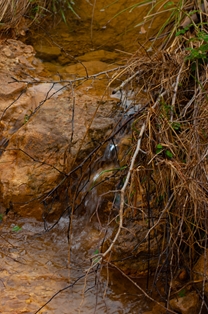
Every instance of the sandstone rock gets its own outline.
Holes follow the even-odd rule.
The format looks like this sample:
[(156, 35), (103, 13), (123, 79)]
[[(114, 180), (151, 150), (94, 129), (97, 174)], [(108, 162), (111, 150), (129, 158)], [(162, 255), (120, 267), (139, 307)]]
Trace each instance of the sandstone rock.
[(181, 314), (197, 314), (199, 313), (200, 305), (200, 300), (198, 295), (196, 291), (193, 291), (182, 297), (177, 298), (170, 300), (170, 306), (172, 310), (176, 311)]
[(81, 63), (78, 63), (74, 65), (68, 66), (65, 68), (67, 73), (71, 74), (79, 74), (79, 76), (83, 76), (92, 75), (105, 71), (112, 69), (116, 67), (115, 65), (111, 65), (107, 63), (100, 61), (96, 60), (98, 61), (89, 61)]
[(119, 54), (117, 53), (104, 50), (97, 50), (85, 54), (76, 58), (77, 60), (84, 61), (95, 61), (110, 62), (108, 63), (114, 62), (118, 60)]
[(0, 101), (5, 101), (6, 98), (10, 98), (10, 100), (16, 95), (21, 92), (26, 88), (27, 84), (25, 83), (20, 82), (16, 82), (9, 74), (9, 73), (0, 72), (1, 81), (0, 86)]
[[(110, 256), (111, 262), (121, 269), (130, 276), (136, 277), (145, 276), (147, 272), (147, 270), (152, 271), (156, 269), (158, 261), (158, 254), (161, 250), (162, 244), (162, 233), (163, 231), (158, 228), (157, 232), (150, 236), (150, 246), (148, 244), (148, 239), (146, 235), (148, 231), (148, 226), (145, 219), (140, 221), (132, 222), (131, 221), (124, 223), (124, 229), (122, 229), (120, 234), (118, 238), (111, 251), (111, 255)], [(105, 251), (109, 246), (111, 244), (112, 236), (104, 243), (103, 251)], [(113, 235), (114, 235), (118, 227), (115, 228)], [(149, 253), (149, 246), (151, 251)]]
[[(105, 88), (108, 86), (109, 81), (109, 77), (112, 77), (114, 73), (116, 72), (112, 70), (118, 68), (119, 67), (115, 64), (109, 64), (105, 62), (100, 61), (96, 60), (98, 61), (90, 61), (79, 63), (72, 65), (63, 67), (61, 70), (60, 75), (63, 80), (72, 79), (70, 80), (78, 79), (82, 79), (82, 87), (84, 87), (86, 91), (86, 92), (90, 92), (93, 95), (99, 96), (108, 95), (109, 97), (109, 90)], [(92, 75), (96, 75), (90, 79), (85, 80), (87, 76), (94, 76)], [(110, 73), (107, 72), (110, 70)]]
[[(71, 85), (67, 84), (65, 89), (61, 83), (39, 83), (41, 77), (35, 74), (34, 84), (21, 83), (23, 74), (23, 81), (32, 81), (31, 74), (34, 70), (28, 68), (27, 61), (36, 68), (36, 61), (33, 50), (20, 42), (12, 41), (6, 47), (5, 53), (0, 59), (0, 63), (5, 65), (4, 72), (1, 72), (0, 97), (0, 187), (1, 201), (5, 208), (10, 208), (12, 203), (15, 211), (23, 215), (32, 215), (39, 219), (43, 213), (43, 205), (39, 204), (39, 199), (53, 188), (65, 177), (65, 173), (72, 169), (74, 160), (83, 160), (91, 151), (110, 131), (114, 122), (112, 111), (115, 101), (104, 99), (100, 103), (100, 96), (94, 96), (81, 87), (76, 89), (71, 89)], [(24, 60), (13, 63), (14, 55), (17, 50), (16, 58), (24, 56)]]
[[(89, 96), (77, 96), (77, 103), (73, 112), (72, 108), (73, 104), (69, 99), (69, 93), (67, 92), (62, 95), (46, 100), (42, 106), (32, 118), (24, 123), (23, 117), (18, 119), (23, 122), (16, 130), (7, 128), (12, 135), (9, 138), (9, 143), (5, 151), (1, 157), (0, 168), (1, 194), (7, 207), (9, 202), (26, 202), (34, 198), (40, 197), (54, 187), (64, 175), (65, 169), (70, 169), (71, 160), (77, 156), (78, 159), (84, 159), (94, 146), (104, 135), (113, 125), (113, 118), (105, 118), (105, 114), (109, 114), (113, 104), (107, 102), (100, 111), (99, 126), (96, 122), (90, 126), (88, 134), (87, 133), (88, 123), (87, 121), (90, 117), (88, 109), (90, 107), (91, 112), (95, 111), (97, 107), (97, 101)], [(31, 105), (32, 95), (27, 94), (29, 107), (25, 108), (25, 103), (18, 103), (21, 117), (23, 111), (29, 114), (34, 110)], [(44, 99), (45, 95), (39, 91), (37, 98), (33, 95), (34, 101), (40, 98)], [(73, 138), (72, 135), (72, 111), (74, 115), (73, 122)], [(4, 129), (3, 134), (6, 139), (8, 135)], [(65, 160), (67, 154), (70, 161)], [(38, 106), (38, 102), (33, 105)], [(83, 138), (87, 134), (84, 142)], [(28, 92), (32, 93), (30, 88)], [(102, 109), (104, 117), (102, 117)]]
[[(161, 303), (153, 306), (152, 311), (145, 312), (142, 314), (168, 314), (168, 311), (163, 307), (165, 307), (165, 303)], [(161, 307), (160, 304), (163, 305)]]
[(168, 314), (167, 310), (164, 308), (165, 307), (165, 303), (161, 303), (161, 304), (163, 307), (162, 307), (158, 304), (155, 305), (152, 310), (152, 314)]
[(207, 298), (208, 296), (208, 282), (207, 284), (208, 276), (208, 248), (206, 251), (205, 249), (206, 257), (203, 253), (200, 257), (194, 266), (193, 271), (193, 278), (196, 283), (197, 287), (201, 290), (203, 287), (203, 282), (205, 279), (204, 292)]
[(28, 45), (26, 45), (20, 41), (19, 41), (12, 39), (7, 39), (5, 43), (6, 45), (7, 46), (3, 45), (2, 50), (6, 57), (13, 58), (15, 58), (24, 55), (28, 57), (26, 58), (34, 57), (35, 53), (34, 49), (32, 46)]
[(36, 57), (37, 57), (45, 61), (49, 61), (58, 58), (58, 57), (61, 53), (61, 51), (59, 47), (53, 46), (54, 47), (49, 46), (45, 46), (39, 45), (41, 46), (35, 46), (36, 53)]
[[(0, 42), (0, 48), (1, 52), (0, 59), (0, 64), (1, 72), (6, 72), (10, 74), (12, 73), (12, 75), (10, 76), (22, 75), (24, 69), (24, 75), (30, 71), (34, 71), (35, 69), (37, 74), (37, 68), (33, 67), (32, 63), (34, 59), (35, 53), (35, 52), (32, 46), (26, 45), (20, 41), (18, 41), (13, 39), (9, 39)], [(1, 84), (5, 85), (4, 81), (1, 80)], [(35, 72), (32, 73), (35, 74)]]
[(208, 275), (208, 249), (204, 252), (206, 253), (206, 257), (203, 253), (200, 257), (194, 266), (193, 272), (194, 274), (194, 280), (196, 281), (203, 280), (205, 276), (206, 278)]

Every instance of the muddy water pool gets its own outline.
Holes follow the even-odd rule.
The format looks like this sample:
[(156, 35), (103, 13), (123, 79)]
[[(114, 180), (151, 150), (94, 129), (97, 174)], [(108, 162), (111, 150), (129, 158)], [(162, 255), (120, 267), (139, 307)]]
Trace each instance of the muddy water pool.
[[(96, 224), (86, 224), (86, 217), (73, 218), (73, 226), (72, 243), (70, 247), (67, 239), (68, 219), (63, 217), (58, 224), (50, 232), (45, 232), (43, 223), (30, 218), (22, 218), (12, 217), (1, 223), (0, 270), (0, 284), (1, 302), (0, 313), (5, 313), (16, 314), (25, 313), (32, 314), (36, 313), (47, 314), (100, 313), (133, 313), (138, 314), (148, 310), (149, 304), (135, 287), (124, 278), (116, 272), (111, 272), (107, 284), (106, 269), (96, 272), (89, 273), (85, 278), (86, 271), (90, 266), (90, 258), (98, 247), (102, 232)], [(22, 228), (17, 230), (16, 226)]]

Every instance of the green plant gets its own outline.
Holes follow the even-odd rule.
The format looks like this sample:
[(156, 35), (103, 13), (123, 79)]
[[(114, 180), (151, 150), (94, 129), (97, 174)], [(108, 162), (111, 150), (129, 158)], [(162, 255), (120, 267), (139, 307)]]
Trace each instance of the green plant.
[(165, 153), (167, 157), (172, 158), (173, 156), (172, 152), (169, 150), (165, 150)]
[(193, 25), (192, 23), (183, 28), (177, 31), (175, 35), (177, 37), (185, 34)]
[(16, 225), (13, 227), (12, 226), (12, 231), (15, 232), (17, 232), (21, 230), (22, 228), (20, 226)]
[(26, 124), (27, 123), (29, 119), (29, 115), (27, 114), (25, 114), (24, 118), (24, 122), (22, 123)]
[(178, 296), (180, 297), (184, 297), (186, 295), (186, 291), (187, 290), (183, 289), (179, 291)]
[(161, 118), (164, 119), (162, 118), (167, 118), (169, 121), (169, 119), (171, 115), (174, 111), (174, 107), (168, 103), (163, 100), (165, 99), (161, 99), (160, 101), (161, 105)]
[[(94, 257), (96, 258), (92, 258), (92, 264), (96, 264), (100, 261), (100, 257)], [(99, 254), (99, 250), (97, 248), (93, 253), (93, 255), (98, 255)]]
[(61, 14), (62, 18), (63, 19), (65, 23), (67, 23), (66, 18), (65, 12), (67, 8), (68, 9), (71, 10), (76, 17), (80, 18), (78, 14), (76, 12), (73, 6), (75, 5), (74, 1), (72, 0), (52, 0), (51, 2), (50, 0), (49, 8), (52, 12), (56, 14), (59, 13)]
[(164, 149), (162, 144), (157, 144), (156, 149), (156, 154), (160, 154), (163, 150)]
[(34, 21), (38, 21), (50, 14), (57, 15), (55, 14), (60, 14), (65, 23), (67, 22), (65, 13), (67, 9), (71, 10), (76, 17), (80, 18), (76, 12), (74, 8), (75, 3), (71, 0), (20, 0), (22, 1), (16, 0), (2, 0), (0, 3), (0, 24), (1, 28), (7, 28), (5, 29), (13, 28), (18, 25), (23, 16), (25, 16), (34, 22)]
[(162, 206), (164, 203), (165, 199), (165, 195), (158, 195), (156, 198), (156, 202), (157, 206)]
[(163, 152), (164, 150), (164, 152), (166, 156), (166, 157), (170, 158), (174, 157), (173, 156), (172, 152), (168, 149), (167, 149), (160, 143), (156, 145), (156, 154), (159, 154)]
[(196, 37), (192, 38), (190, 41), (194, 42), (196, 44), (196, 48), (188, 47), (185, 49), (191, 53), (186, 57), (186, 60), (194, 61), (198, 60), (203, 61), (207, 61), (208, 41), (208, 34), (203, 31), (199, 31), (196, 35)]
[(181, 127), (181, 124), (178, 122), (172, 122), (171, 127), (172, 125), (172, 127), (175, 131), (179, 131)]

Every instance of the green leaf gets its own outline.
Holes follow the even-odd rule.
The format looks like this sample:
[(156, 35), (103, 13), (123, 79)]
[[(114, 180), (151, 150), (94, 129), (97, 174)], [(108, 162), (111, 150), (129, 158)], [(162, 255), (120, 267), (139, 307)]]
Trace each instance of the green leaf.
[(197, 36), (199, 39), (206, 41), (208, 41), (208, 35), (204, 32), (199, 32)]
[(186, 57), (186, 60), (193, 60), (191, 61), (198, 59), (199, 61), (199, 59), (203, 60), (208, 58), (207, 57), (208, 44), (204, 44), (199, 47), (197, 48), (186, 48), (187, 51), (190, 51), (190, 55)]
[(184, 35), (190, 28), (190, 27), (194, 25), (192, 23), (190, 24), (182, 29), (181, 29), (176, 32), (176, 36)]
[(68, 8), (72, 11), (75, 16), (78, 16), (76, 17), (80, 19), (80, 17), (73, 8), (71, 4), (68, 2)]
[(187, 30), (184, 28), (176, 32), (175, 36), (185, 35), (183, 34), (185, 34)]
[(163, 148), (162, 144), (157, 144), (156, 149), (156, 154), (159, 154), (163, 149)]
[(0, 221), (4, 220), (3, 219), (3, 214), (0, 214)]
[(13, 232), (17, 232), (21, 230), (22, 228), (19, 226), (17, 225), (13, 227), (12, 230)]
[(173, 156), (174, 155), (170, 152), (172, 151), (166, 150), (165, 153), (167, 157), (172, 158)]
[(26, 124), (27, 123), (29, 119), (29, 115), (27, 114), (25, 114), (24, 119), (24, 124)]
[(184, 297), (186, 293), (186, 291), (187, 290), (183, 289), (178, 293), (179, 297)]
[(61, 14), (63, 20), (65, 24), (67, 24), (66, 17), (64, 12), (61, 8), (60, 10)]
[(168, 1), (170, 2), (167, 2), (164, 6), (165, 9), (169, 8), (169, 7), (174, 5), (174, 2), (172, 1)]
[(172, 128), (175, 130), (179, 130), (181, 126), (179, 122), (173, 122), (172, 124)]
[[(101, 257), (95, 257), (94, 259), (93, 257), (92, 263), (95, 264), (99, 263), (99, 262), (101, 259)], [(99, 250), (97, 249), (92, 253), (95, 255), (99, 254)]]

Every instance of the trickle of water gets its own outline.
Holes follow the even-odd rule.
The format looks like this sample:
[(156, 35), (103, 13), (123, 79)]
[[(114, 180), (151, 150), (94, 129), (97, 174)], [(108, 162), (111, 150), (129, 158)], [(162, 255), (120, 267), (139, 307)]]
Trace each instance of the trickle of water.
[(129, 116), (134, 114), (140, 109), (142, 105), (139, 103), (135, 102), (135, 94), (133, 90), (127, 90), (129, 91), (121, 90), (123, 91), (118, 90), (117, 92), (111, 95), (111, 98), (118, 99), (120, 102), (121, 107), (125, 110), (125, 112), (124, 116)]
[(116, 155), (117, 144), (109, 143), (106, 148), (104, 152), (103, 157), (102, 156), (101, 161), (105, 162), (106, 163), (110, 163), (108, 162), (113, 163), (111, 162), (115, 159)]

